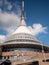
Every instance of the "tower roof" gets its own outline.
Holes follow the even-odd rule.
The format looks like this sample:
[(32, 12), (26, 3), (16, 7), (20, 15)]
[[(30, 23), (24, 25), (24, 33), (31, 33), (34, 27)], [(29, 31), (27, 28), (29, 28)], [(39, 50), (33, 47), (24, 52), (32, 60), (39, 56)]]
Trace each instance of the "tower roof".
[(30, 32), (29, 28), (27, 26), (19, 26), (13, 34), (22, 33), (31, 34), (32, 36), (32, 32)]

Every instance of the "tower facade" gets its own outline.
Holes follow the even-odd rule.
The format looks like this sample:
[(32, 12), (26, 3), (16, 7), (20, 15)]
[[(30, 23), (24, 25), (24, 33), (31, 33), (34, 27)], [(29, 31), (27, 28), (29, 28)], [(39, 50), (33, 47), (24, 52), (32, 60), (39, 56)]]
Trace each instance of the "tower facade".
[(8, 60), (7, 59), (11, 61), (11, 65), (49, 65), (49, 47), (45, 45), (39, 41), (38, 40), (36, 37), (34, 37), (32, 33), (28, 28), (25, 22), (24, 9), (24, 0), (22, 3), (22, 9), (21, 22), (19, 26), (15, 31), (15, 33), (14, 31), (11, 35), (7, 37), (5, 42), (1, 44), (0, 45), (0, 64), (4, 61)]

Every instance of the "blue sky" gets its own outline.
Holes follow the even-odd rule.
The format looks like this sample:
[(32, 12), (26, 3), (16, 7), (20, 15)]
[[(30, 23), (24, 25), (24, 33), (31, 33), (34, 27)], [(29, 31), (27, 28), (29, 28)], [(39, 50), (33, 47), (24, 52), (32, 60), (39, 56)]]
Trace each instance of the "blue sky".
[(49, 0), (25, 0), (26, 5), (25, 6), (27, 17), (27, 22), (31, 22), (27, 24), (30, 25), (32, 25), (32, 23), (38, 23), (42, 24), (42, 25), (47, 27), (47, 34), (41, 34), (37, 37), (43, 42), (44, 42), (44, 43), (49, 45)]
[[(26, 23), (29, 26), (33, 27), (33, 24), (39, 24), (42, 25), (42, 27), (44, 27), (46, 32), (44, 33), (42, 32), (36, 35), (36, 36), (40, 41), (46, 44), (49, 45), (49, 0), (24, 0), (25, 3), (25, 16), (26, 16)], [(13, 20), (14, 22), (16, 19), (17, 18), (17, 21), (19, 21), (18, 19), (20, 18), (20, 15), (21, 15), (21, 3), (22, 3), (22, 0), (4, 0), (4, 1), (2, 0), (0, 1), (0, 12), (1, 12), (1, 15), (0, 15), (1, 18), (1, 15), (4, 15), (2, 16), (3, 19), (2, 20), (3, 22), (0, 21), (0, 35), (4, 35), (4, 36), (8, 34), (10, 30), (10, 33), (11, 33), (11, 29), (13, 33), (13, 26), (15, 26), (14, 29), (15, 29), (18, 23), (16, 22), (16, 24), (13, 24), (13, 22), (11, 23), (10, 21), (12, 21)], [(9, 17), (11, 18), (10, 21), (9, 21), (9, 19), (7, 19)], [(9, 21), (8, 23), (7, 22), (4, 22), (8, 20)], [(12, 19), (13, 17), (14, 19)], [(13, 14), (13, 13), (15, 13)], [(17, 17), (17, 16), (19, 16)], [(5, 19), (6, 18), (6, 20)], [(10, 22), (10, 24), (9, 23)], [(5, 25), (3, 26), (3, 25)], [(10, 27), (10, 26), (12, 26)], [(12, 14), (12, 15), (11, 15)], [(13, 15), (13, 16), (12, 16)], [(7, 18), (6, 17), (7, 17)], [(11, 20), (12, 19), (12, 20)], [(38, 30), (37, 30), (38, 31)]]

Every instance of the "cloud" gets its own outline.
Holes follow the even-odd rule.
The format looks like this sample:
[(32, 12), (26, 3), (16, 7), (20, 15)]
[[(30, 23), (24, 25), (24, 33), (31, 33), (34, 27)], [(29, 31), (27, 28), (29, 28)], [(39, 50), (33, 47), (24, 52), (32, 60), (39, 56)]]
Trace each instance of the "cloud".
[[(20, 7), (19, 4), (16, 4), (17, 2), (14, 3), (11, 3), (12, 1), (10, 2), (7, 0), (4, 1), (4, 8), (2, 9), (3, 6), (3, 0), (0, 1), (0, 29), (4, 29), (8, 33), (7, 35), (10, 35), (12, 32), (14, 32), (14, 31), (20, 23), (20, 15), (21, 15), (21, 10), (20, 10)], [(6, 36), (5, 35), (0, 35), (0, 42), (3, 42), (3, 41)], [(3, 9), (4, 9), (4, 10)]]
[(0, 28), (1, 28), (5, 29), (8, 33), (12, 33), (17, 26), (19, 25), (20, 21), (20, 16), (17, 15), (13, 12), (9, 13), (5, 12), (2, 12), (1, 8), (0, 10)]
[[(10, 2), (7, 0), (2, 1), (4, 0), (0, 0), (0, 7), (1, 9), (4, 5), (4, 8), (6, 11), (6, 9), (11, 10), (12, 9), (12, 5), (11, 2)], [(4, 4), (3, 6), (3, 2)]]
[(4, 35), (0, 35), (0, 43), (4, 42), (5, 38), (5, 36)]
[(10, 10), (12, 9), (12, 4), (6, 0), (5, 0), (5, 4), (4, 2), (5, 6), (7, 6), (7, 9)]
[(10, 3), (8, 6), (8, 10), (11, 10), (12, 9), (12, 5)]
[(16, 21), (16, 22), (19, 21), (19, 16), (12, 12), (13, 13), (9, 13), (5, 12), (4, 13), (0, 12), (0, 21), (5, 22), (12, 22), (12, 23)]
[(46, 32), (47, 28), (48, 27), (43, 27), (42, 25), (38, 23), (39, 24), (33, 24), (31, 28), (31, 26), (28, 26), (28, 27), (32, 33), (33, 35), (37, 35), (41, 33), (48, 33)]

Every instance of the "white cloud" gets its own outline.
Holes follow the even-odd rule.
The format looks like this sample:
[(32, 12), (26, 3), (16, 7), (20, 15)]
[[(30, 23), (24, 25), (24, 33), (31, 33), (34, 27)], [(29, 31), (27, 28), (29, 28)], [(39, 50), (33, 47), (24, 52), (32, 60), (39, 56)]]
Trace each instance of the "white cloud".
[(5, 22), (13, 22), (11, 23), (19, 21), (20, 20), (19, 16), (12, 12), (13, 13), (2, 12), (0, 8), (0, 21)]
[(8, 10), (10, 10), (12, 9), (12, 7), (11, 3), (7, 0), (2, 1), (4, 0), (0, 0), (0, 5), (2, 8), (4, 2), (4, 8), (5, 10), (5, 6)]
[(14, 13), (13, 12), (9, 13), (5, 12), (2, 12), (1, 8), (0, 11), (0, 28), (1, 28), (5, 29), (8, 33), (9, 34), (13, 32), (15, 28), (19, 25), (20, 21), (20, 17)]
[(10, 3), (8, 6), (8, 10), (11, 10), (12, 9), (12, 5)]
[(0, 35), (0, 43), (4, 42), (5, 38), (5, 36), (4, 35)]
[(44, 27), (40, 24), (33, 24), (32, 28), (31, 26), (28, 26), (33, 35), (38, 35), (40, 33), (48, 33), (46, 32), (47, 28), (48, 27)]

